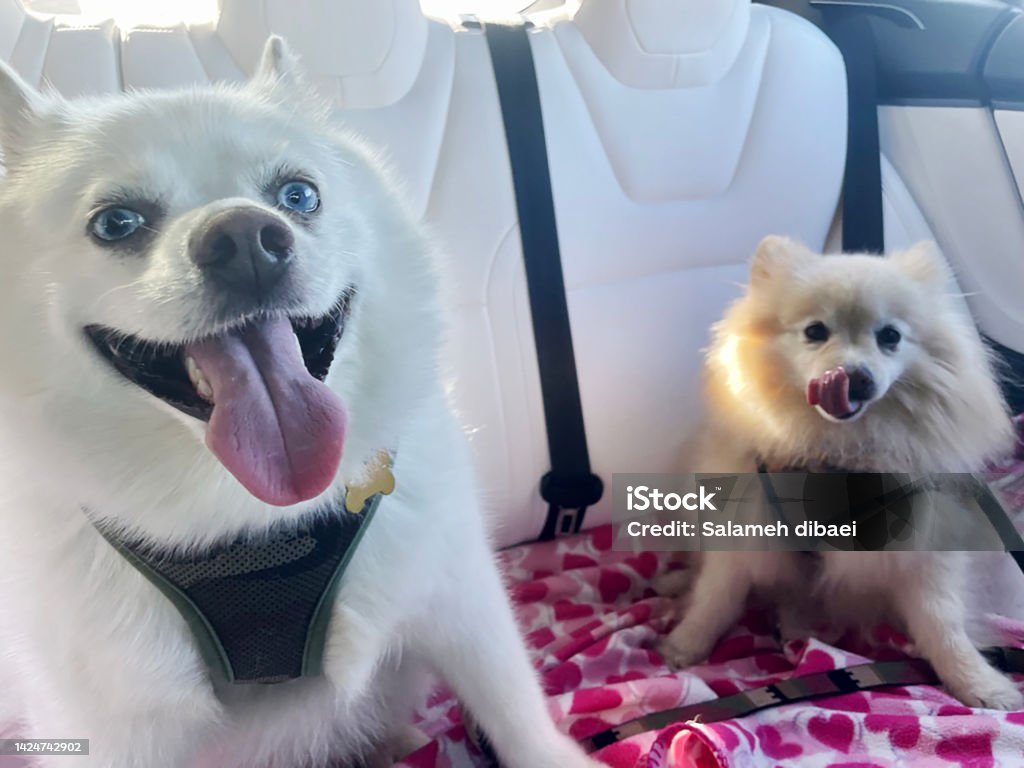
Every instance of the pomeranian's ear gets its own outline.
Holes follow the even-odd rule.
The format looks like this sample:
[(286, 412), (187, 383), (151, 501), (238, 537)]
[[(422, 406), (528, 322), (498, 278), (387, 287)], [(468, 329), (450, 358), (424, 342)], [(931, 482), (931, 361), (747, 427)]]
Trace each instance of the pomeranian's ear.
[(919, 282), (931, 285), (945, 285), (953, 280), (953, 274), (947, 262), (939, 250), (937, 244), (931, 241), (923, 241), (916, 244), (907, 250), (895, 253), (890, 258), (896, 264), (908, 275)]
[(802, 244), (785, 237), (772, 235), (764, 238), (758, 246), (751, 263), (750, 282), (753, 287), (778, 277), (792, 274), (798, 266), (820, 257)]
[(291, 50), (282, 37), (272, 34), (265, 43), (259, 64), (251, 80), (255, 86), (277, 90), (305, 90), (303, 68), (298, 58)]
[(32, 124), (41, 111), (44, 101), (43, 95), (23, 80), (9, 65), (0, 60), (0, 148), (3, 154), (3, 165), (10, 166), (16, 162), (23, 146), (27, 143)]

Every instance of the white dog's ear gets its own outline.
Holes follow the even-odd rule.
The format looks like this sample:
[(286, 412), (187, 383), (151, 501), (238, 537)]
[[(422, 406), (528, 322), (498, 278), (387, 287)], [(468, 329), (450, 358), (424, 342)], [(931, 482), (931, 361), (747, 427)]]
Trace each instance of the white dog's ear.
[(953, 274), (946, 260), (940, 251), (936, 243), (932, 241), (923, 241), (916, 244), (907, 250), (895, 253), (890, 258), (908, 275), (919, 282), (931, 285), (942, 285), (953, 281)]
[(0, 60), (0, 147), (3, 153), (3, 164), (9, 166), (15, 162), (28, 137), (32, 122), (41, 111), (45, 99), (42, 94), (24, 81), (9, 65)]
[(298, 58), (279, 35), (271, 35), (266, 41), (258, 67), (252, 78), (252, 83), (260, 87), (268, 87), (275, 90), (280, 89), (304, 89), (304, 74), (302, 66)]
[(802, 244), (786, 237), (772, 235), (766, 237), (760, 242), (752, 260), (750, 277), (751, 285), (757, 285), (782, 275), (792, 274), (799, 265), (818, 258), (816, 254)]
[(248, 85), (261, 95), (268, 96), (276, 102), (300, 105), (307, 116), (322, 118), (326, 116), (327, 106), (307, 80), (305, 70), (298, 57), (279, 35), (271, 35), (265, 44), (259, 65)]

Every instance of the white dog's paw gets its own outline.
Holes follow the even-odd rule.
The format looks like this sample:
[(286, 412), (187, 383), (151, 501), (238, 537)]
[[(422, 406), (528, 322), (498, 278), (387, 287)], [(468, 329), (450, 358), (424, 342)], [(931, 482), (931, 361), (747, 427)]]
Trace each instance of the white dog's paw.
[(652, 582), (652, 588), (660, 595), (666, 597), (676, 597), (681, 595), (688, 591), (693, 582), (693, 574), (692, 569), (684, 569), (682, 570), (668, 571), (656, 577)]
[(360, 768), (390, 768), (401, 759), (427, 744), (430, 740), (423, 732), (411, 725), (396, 726), (381, 744), (371, 754), (364, 758)]
[(578, 754), (561, 756), (553, 759), (552, 761), (543, 763), (543, 765), (537, 765), (536, 768), (609, 768), (606, 764), (595, 759), (578, 750)]
[(975, 708), (1015, 711), (1024, 709), (1024, 696), (1015, 683), (993, 668), (986, 666), (983, 670), (979, 670), (977, 674), (965, 676), (962, 680), (950, 681), (945, 684), (950, 693), (967, 706)]
[(552, 763), (552, 768), (608, 768), (606, 764), (591, 757), (577, 747), (572, 755), (567, 755), (559, 759), (561, 761)]
[(532, 768), (608, 768), (605, 764), (587, 755), (578, 743), (568, 736), (559, 733), (556, 743), (550, 744), (543, 751), (543, 757), (534, 756), (527, 764)]
[(674, 631), (658, 645), (657, 649), (668, 667), (675, 670), (688, 668), (706, 660), (711, 650), (709, 646), (699, 638), (688, 637)]
[(569, 761), (557, 763), (558, 768), (609, 768), (606, 764), (591, 757), (581, 752), (578, 756), (572, 757)]

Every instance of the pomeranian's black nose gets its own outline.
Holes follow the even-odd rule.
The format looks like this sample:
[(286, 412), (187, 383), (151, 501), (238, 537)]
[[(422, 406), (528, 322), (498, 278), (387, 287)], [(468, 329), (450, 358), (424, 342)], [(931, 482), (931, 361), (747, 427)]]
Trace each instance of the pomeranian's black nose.
[(265, 296), (287, 271), (293, 256), (294, 236), (287, 224), (270, 213), (254, 207), (248, 208), (243, 207), (225, 210), (213, 215), (195, 234), (190, 244), (191, 258), (207, 277), (224, 287), (259, 297)]
[(875, 395), (877, 391), (876, 383), (869, 369), (861, 367), (853, 367), (846, 370), (849, 378), (849, 400), (862, 402), (871, 400)]

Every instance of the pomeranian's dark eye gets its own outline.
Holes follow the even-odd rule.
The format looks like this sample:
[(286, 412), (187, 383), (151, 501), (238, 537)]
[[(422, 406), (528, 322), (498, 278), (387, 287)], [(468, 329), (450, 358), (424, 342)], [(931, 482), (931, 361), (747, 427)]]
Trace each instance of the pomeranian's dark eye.
[(898, 345), (902, 338), (901, 334), (894, 326), (886, 325), (876, 333), (876, 340), (878, 345), (884, 348), (893, 349)]
[(91, 219), (90, 230), (94, 237), (103, 242), (114, 242), (123, 240), (135, 234), (145, 223), (145, 219), (142, 214), (127, 208), (114, 206), (100, 211)]
[(830, 331), (826, 325), (819, 321), (811, 323), (804, 328), (804, 336), (808, 341), (817, 343), (827, 341), (830, 335)]
[(277, 203), (286, 209), (305, 214), (314, 212), (320, 206), (320, 197), (317, 188), (308, 182), (297, 180), (293, 180), (282, 185), (278, 191), (277, 196)]

